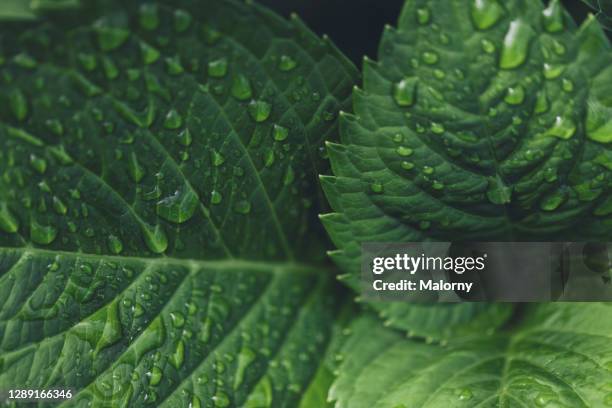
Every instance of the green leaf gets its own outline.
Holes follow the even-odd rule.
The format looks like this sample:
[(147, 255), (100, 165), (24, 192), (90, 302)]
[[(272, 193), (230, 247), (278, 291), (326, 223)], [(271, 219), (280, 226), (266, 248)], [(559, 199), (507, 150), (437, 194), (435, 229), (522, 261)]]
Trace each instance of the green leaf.
[(410, 340), (395, 331), (381, 327), (375, 319), (364, 317), (353, 324), (351, 337), (345, 342), (342, 354), (344, 359), (330, 394), (337, 408), (403, 408), (506, 407), (603, 407), (612, 404), (612, 322), (610, 304), (566, 304), (558, 303), (535, 306), (529, 311), (527, 319), (511, 331), (488, 337), (482, 335), (457, 341), (446, 347)]
[[(540, 2), (453, 0), (446, 8), (424, 0), (409, 0), (405, 5), (397, 28), (386, 27), (380, 46), (379, 62), (364, 59), (364, 88), (353, 90), (354, 115), (344, 114), (341, 119), (341, 143), (328, 143), (333, 176), (321, 177), (324, 189), (334, 212), (321, 217), (338, 250), (331, 255), (348, 274), (347, 283), (357, 288), (361, 242), (609, 240), (612, 236), (611, 185), (612, 100), (609, 93), (612, 76), (610, 44), (596, 21), (591, 17), (578, 29), (557, 0), (544, 9)], [(397, 327), (412, 329), (400, 322), (412, 306), (377, 305)]]
[(328, 41), (317, 38), (295, 17), (289, 22), (256, 5), (216, 0), (129, 4), (112, 10), (91, 26), (68, 28), (52, 20), (37, 26), (3, 25), (0, 29), (0, 227), (0, 389), (74, 389), (75, 397), (63, 406), (297, 406), (306, 390), (320, 387), (322, 359), (330, 337), (338, 301), (325, 260), (323, 232), (315, 219), (321, 210), (316, 175), (326, 167), (319, 148), (337, 131), (336, 112), (347, 104), (357, 71)]
[(12, 20), (18, 21), (23, 20), (34, 20), (40, 17), (40, 15), (47, 12), (70, 9), (74, 9), (80, 6), (80, 0), (3, 0), (0, 6), (0, 21), (5, 20), (11, 21)]

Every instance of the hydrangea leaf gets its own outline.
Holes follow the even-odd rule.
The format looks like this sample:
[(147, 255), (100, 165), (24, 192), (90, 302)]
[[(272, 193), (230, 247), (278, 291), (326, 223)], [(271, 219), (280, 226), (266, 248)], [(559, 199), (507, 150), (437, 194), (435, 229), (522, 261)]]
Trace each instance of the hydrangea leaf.
[(526, 319), (512, 330), (489, 337), (476, 336), (451, 343), (445, 347), (407, 339), (395, 330), (383, 328), (375, 318), (364, 317), (356, 321), (342, 351), (343, 362), (339, 369), (339, 375), (330, 392), (330, 397), (336, 401), (336, 408), (401, 408), (516, 407), (603, 407), (612, 404), (612, 322), (609, 304), (558, 303), (542, 305), (531, 308)]
[[(331, 255), (347, 273), (346, 281), (354, 288), (358, 287), (360, 243), (367, 242), (476, 241), (607, 241), (612, 237), (611, 184), (612, 102), (609, 91), (612, 77), (610, 45), (598, 23), (590, 17), (579, 29), (557, 0), (545, 7), (540, 1), (455, 0), (443, 7), (426, 0), (407, 0), (396, 28), (386, 27), (380, 46), (378, 62), (364, 59), (364, 87), (353, 91), (353, 114), (341, 115), (341, 143), (328, 143), (333, 175), (321, 179), (334, 212), (321, 217), (338, 249)], [(405, 321), (412, 305), (374, 304), (396, 328), (416, 329)], [(474, 306), (458, 305), (460, 315)]]
[(0, 389), (72, 389), (75, 397), (62, 406), (297, 406), (304, 391), (313, 388), (331, 334), (337, 303), (331, 271), (324, 266), (323, 233), (318, 230), (316, 216), (320, 210), (317, 174), (326, 167), (321, 152), (322, 141), (337, 132), (336, 112), (347, 104), (357, 71), (327, 40), (316, 37), (295, 17), (289, 22), (256, 5), (221, 0), (186, 1), (130, 2), (89, 24), (65, 26), (51, 17), (38, 25), (3, 24), (0, 30), (0, 355)]

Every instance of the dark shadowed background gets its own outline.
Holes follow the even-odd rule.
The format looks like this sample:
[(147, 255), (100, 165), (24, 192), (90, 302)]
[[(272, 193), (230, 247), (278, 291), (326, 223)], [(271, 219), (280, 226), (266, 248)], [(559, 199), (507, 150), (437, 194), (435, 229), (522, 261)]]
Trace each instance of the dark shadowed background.
[[(292, 12), (296, 12), (307, 24), (310, 28), (320, 35), (328, 34), (339, 48), (360, 67), (363, 54), (375, 59), (377, 47), (384, 25), (389, 24), (395, 25), (404, 0), (255, 0), (266, 6), (287, 17)], [(588, 6), (580, 0), (564, 0), (563, 2), (575, 19), (582, 21), (591, 10)], [(448, 0), (437, 0), (443, 2)]]

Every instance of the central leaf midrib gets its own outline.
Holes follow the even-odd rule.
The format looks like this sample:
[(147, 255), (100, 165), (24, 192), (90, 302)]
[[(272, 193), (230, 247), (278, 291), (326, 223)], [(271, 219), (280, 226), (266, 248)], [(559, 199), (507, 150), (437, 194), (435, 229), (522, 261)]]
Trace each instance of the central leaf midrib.
[(0, 254), (11, 252), (23, 252), (23, 256), (32, 255), (57, 256), (74, 257), (85, 260), (116, 262), (140, 262), (149, 265), (171, 265), (184, 266), (189, 268), (212, 269), (241, 269), (263, 271), (277, 273), (320, 273), (321, 270), (325, 270), (326, 266), (292, 261), (278, 261), (274, 262), (266, 261), (261, 261), (245, 258), (233, 258), (205, 260), (194, 258), (174, 258), (166, 256), (160, 257), (127, 256), (65, 251), (60, 250), (44, 249), (29, 246), (27, 247), (0, 247)]

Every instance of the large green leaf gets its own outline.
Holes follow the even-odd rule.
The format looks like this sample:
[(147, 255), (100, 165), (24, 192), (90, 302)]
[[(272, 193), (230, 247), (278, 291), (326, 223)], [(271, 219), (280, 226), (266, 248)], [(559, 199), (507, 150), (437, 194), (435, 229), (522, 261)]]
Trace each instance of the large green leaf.
[[(381, 42), (378, 62), (364, 60), (364, 89), (353, 91), (355, 115), (341, 115), (341, 144), (328, 143), (333, 175), (321, 178), (334, 212), (321, 217), (338, 249), (331, 256), (348, 272), (347, 283), (358, 287), (360, 243), (364, 242), (479, 241), (609, 240), (612, 236), (612, 149), (612, 102), (610, 88), (612, 81), (612, 56), (609, 43), (596, 21), (590, 18), (578, 29), (556, 0), (546, 8), (538, 1), (454, 0), (442, 7), (429, 0), (407, 0), (397, 29), (387, 27)], [(402, 322), (410, 306), (377, 305), (397, 327), (412, 329)], [(462, 304), (459, 309), (474, 308)]]
[(610, 316), (612, 306), (608, 304), (568, 304), (550, 304), (534, 307), (526, 320), (510, 332), (488, 337), (479, 336), (458, 341), (446, 347), (409, 340), (392, 330), (383, 328), (375, 319), (364, 317), (353, 323), (351, 336), (346, 340), (342, 354), (344, 359), (330, 395), (336, 401), (336, 408), (390, 408), (523, 407), (565, 407), (578, 408), (605, 407), (612, 404), (612, 320)]
[(185, 1), (133, 4), (112, 10), (93, 24), (67, 29), (51, 20), (34, 27), (2, 23), (0, 37), (0, 388), (72, 388), (76, 397), (64, 405), (90, 406), (296, 406), (302, 394), (315, 399), (321, 385), (330, 382), (319, 367), (330, 335), (338, 298), (332, 289), (333, 273), (324, 266), (323, 238), (315, 216), (320, 211), (316, 174), (325, 168), (320, 145), (337, 131), (336, 112), (347, 103), (357, 72), (329, 42), (315, 37), (296, 17), (288, 22), (257, 6), (227, 0)]

